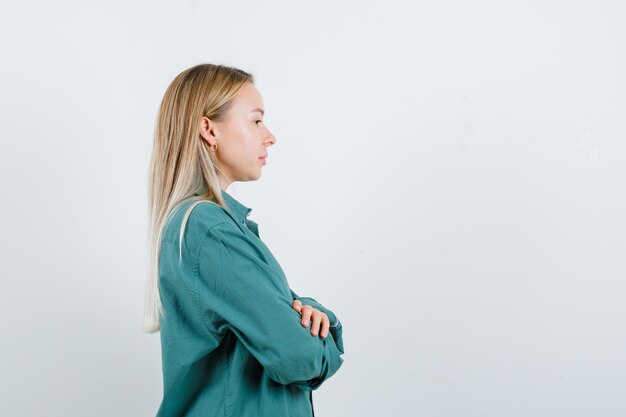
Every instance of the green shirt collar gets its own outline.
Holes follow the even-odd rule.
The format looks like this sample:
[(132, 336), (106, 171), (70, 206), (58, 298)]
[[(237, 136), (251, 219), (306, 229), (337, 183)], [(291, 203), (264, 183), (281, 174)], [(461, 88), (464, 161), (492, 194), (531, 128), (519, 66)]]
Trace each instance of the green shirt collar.
[[(246, 206), (241, 203), (227, 192), (225, 190), (221, 190), (222, 196), (227, 206), (229, 211), (238, 222), (242, 224), (246, 224), (246, 218), (252, 210), (252, 209)], [(199, 191), (193, 194), (195, 195), (200, 195), (207, 191), (205, 186)]]
[(235, 217), (241, 224), (245, 224), (246, 218), (252, 210), (252, 209), (246, 206), (241, 203), (227, 192), (224, 190), (222, 190), (222, 196), (231, 212)]

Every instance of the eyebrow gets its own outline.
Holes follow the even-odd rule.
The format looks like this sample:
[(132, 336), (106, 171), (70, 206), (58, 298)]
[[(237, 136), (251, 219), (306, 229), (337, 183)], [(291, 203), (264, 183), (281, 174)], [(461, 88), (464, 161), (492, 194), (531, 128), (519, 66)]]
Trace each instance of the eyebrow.
[(264, 110), (260, 108), (256, 108), (252, 110), (251, 113), (256, 112), (260, 112), (263, 116), (264, 114)]

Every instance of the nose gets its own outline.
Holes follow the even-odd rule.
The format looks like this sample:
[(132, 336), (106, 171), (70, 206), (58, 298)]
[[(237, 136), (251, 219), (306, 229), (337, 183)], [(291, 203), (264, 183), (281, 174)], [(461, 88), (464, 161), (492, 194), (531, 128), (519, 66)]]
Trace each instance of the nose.
[(268, 129), (267, 130), (267, 134), (266, 141), (270, 140), (270, 145), (272, 145), (276, 143), (276, 139), (272, 132)]

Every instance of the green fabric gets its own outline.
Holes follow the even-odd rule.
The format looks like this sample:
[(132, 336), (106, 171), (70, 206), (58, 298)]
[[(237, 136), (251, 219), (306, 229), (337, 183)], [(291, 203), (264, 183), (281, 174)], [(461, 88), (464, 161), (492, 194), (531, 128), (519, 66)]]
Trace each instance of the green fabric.
[[(161, 338), (163, 377), (163, 398), (156, 417), (204, 416), (313, 417), (312, 391), (337, 372), (343, 362), (342, 327), (335, 314), (312, 298), (299, 296), (290, 289), (285, 274), (277, 261), (259, 237), (258, 224), (246, 218), (252, 209), (243, 205), (226, 192), (222, 191), (228, 210), (212, 202), (202, 202), (194, 207), (188, 219), (180, 249), (180, 227), (184, 213), (194, 201), (185, 201), (172, 213), (164, 231), (160, 261), (160, 292), (166, 315), (161, 321)], [(326, 338), (310, 335), (311, 326), (304, 328), (300, 322), (302, 316), (291, 307), (295, 298), (326, 313), (334, 326)]]
[(292, 290), (291, 292), (293, 299), (297, 299), (301, 301), (302, 305), (310, 305), (319, 310), (325, 313), (328, 317), (331, 325), (328, 332), (332, 335), (336, 345), (341, 354), (345, 353), (344, 352), (343, 347), (342, 330), (342, 326), (340, 322), (332, 311), (328, 309), (316, 300), (310, 297), (300, 297)]

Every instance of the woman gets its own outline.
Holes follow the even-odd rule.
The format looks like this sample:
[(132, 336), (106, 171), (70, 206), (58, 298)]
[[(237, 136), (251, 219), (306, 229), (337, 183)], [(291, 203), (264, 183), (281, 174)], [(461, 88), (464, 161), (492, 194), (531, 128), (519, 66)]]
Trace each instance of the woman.
[(335, 314), (312, 298), (300, 297), (290, 289), (284, 272), (268, 248), (259, 238), (258, 224), (247, 218), (251, 210), (225, 191), (232, 182), (258, 180), (268, 155), (268, 148), (277, 141), (263, 122), (264, 107), (252, 75), (239, 69), (220, 65), (202, 64), (185, 70), (174, 79), (165, 92), (159, 111), (150, 171), (151, 270), (146, 288), (144, 332), (161, 332), (163, 376), (163, 397), (158, 413), (158, 417), (183, 416), (272, 416), (313, 416), (312, 392), (337, 371), (342, 363), (343, 345), (341, 325)]

